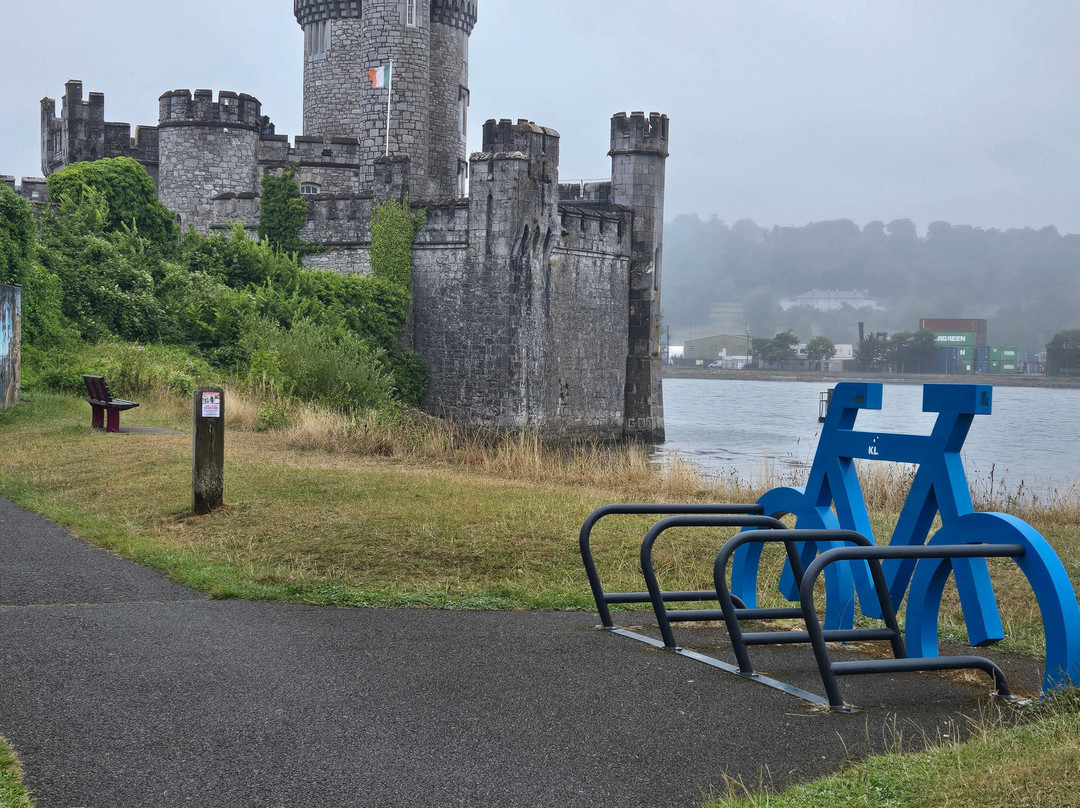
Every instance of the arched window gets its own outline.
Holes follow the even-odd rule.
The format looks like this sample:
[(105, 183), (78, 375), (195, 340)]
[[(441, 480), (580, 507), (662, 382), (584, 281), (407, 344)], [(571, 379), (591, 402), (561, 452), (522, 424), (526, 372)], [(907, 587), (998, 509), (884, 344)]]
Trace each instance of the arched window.
[(313, 195), (317, 195), (320, 193), (321, 189), (319, 185), (314, 183), (300, 183), (300, 190), (301, 194), (306, 196)]

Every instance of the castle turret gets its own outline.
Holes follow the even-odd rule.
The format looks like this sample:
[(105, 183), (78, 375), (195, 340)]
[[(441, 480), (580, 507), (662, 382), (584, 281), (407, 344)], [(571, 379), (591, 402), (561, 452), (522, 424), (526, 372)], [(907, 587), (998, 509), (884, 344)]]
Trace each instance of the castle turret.
[(639, 437), (652, 443), (664, 440), (664, 423), (660, 369), (659, 340), (665, 171), (668, 154), (668, 117), (654, 113), (634, 112), (628, 118), (624, 112), (613, 116), (611, 130), (612, 184), (611, 202), (631, 208), (633, 213), (630, 277), (629, 353), (627, 367), (625, 419), (627, 435)]
[(162, 95), (159, 100), (159, 155), (158, 198), (168, 207), (178, 213), (182, 228), (194, 224), (201, 229), (214, 220), (214, 198), (242, 196), (254, 200), (261, 186), (257, 156), (262, 124), (260, 101), (250, 95), (221, 91), (215, 103), (211, 90), (177, 90)]
[[(467, 70), (468, 38), (476, 21), (476, 0), (304, 0), (294, 0), (294, 13), (304, 32), (304, 137), (354, 140), (360, 144), (359, 165), (363, 184), (370, 187), (374, 159), (385, 156), (409, 159), (408, 184), (414, 198), (445, 199), (461, 197), (465, 170), (465, 113), (468, 103)], [(374, 87), (368, 72), (393, 64), (392, 88)], [(390, 91), (390, 130), (387, 144), (387, 102)]]

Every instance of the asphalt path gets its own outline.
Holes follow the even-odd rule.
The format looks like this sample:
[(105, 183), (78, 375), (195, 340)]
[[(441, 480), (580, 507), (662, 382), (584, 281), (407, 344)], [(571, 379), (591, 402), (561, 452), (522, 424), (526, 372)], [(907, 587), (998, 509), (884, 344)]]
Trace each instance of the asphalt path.
[[(67, 530), (0, 499), (0, 729), (20, 754), (38, 808), (164, 808), (187, 806), (322, 808), (419, 806), (614, 808), (697, 806), (729, 777), (753, 786), (809, 779), (894, 743), (899, 732), (907, 740), (938, 737), (986, 704), (986, 681), (964, 686), (932, 674), (846, 677), (842, 682), (846, 699), (863, 709), (854, 715), (835, 714), (767, 687), (596, 628), (595, 614), (356, 609), (213, 600), (73, 537)], [(760, 670), (821, 693), (810, 655), (797, 647), (753, 649)], [(732, 658), (719, 630), (676, 629), (704, 652)], [(1039, 667), (1020, 661), (1010, 674), (1037, 684)]]

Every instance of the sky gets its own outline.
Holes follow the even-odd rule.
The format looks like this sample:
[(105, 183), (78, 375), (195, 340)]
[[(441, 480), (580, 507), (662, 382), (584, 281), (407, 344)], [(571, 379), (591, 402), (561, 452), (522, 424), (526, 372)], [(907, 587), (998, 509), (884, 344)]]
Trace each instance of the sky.
[[(608, 149), (610, 115), (622, 111), (662, 112), (671, 118), (665, 219), (684, 214), (785, 226), (847, 217), (859, 224), (909, 217), (923, 234), (932, 221), (996, 228), (1056, 226), (1062, 233), (1080, 233), (1080, 4), (1074, 0), (486, 0), (478, 0), (479, 21), (470, 45), (470, 150), (480, 149), (482, 122), (489, 118), (526, 118), (561, 132), (560, 181), (609, 177)], [(107, 120), (156, 125), (158, 95), (176, 88), (228, 90), (256, 95), (282, 135), (302, 134), (302, 35), (288, 0), (187, 0), (181, 3), (138, 0), (0, 0), (0, 175), (40, 176), (39, 99), (61, 98), (66, 80), (82, 79), (85, 93), (104, 92)]]

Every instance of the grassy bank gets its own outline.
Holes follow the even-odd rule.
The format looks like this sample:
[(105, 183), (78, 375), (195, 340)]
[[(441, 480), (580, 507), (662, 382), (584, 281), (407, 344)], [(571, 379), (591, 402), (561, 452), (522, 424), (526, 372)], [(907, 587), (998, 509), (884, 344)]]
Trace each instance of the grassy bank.
[[(577, 550), (577, 532), (584, 517), (599, 504), (617, 501), (753, 501), (771, 481), (753, 487), (732, 479), (709, 486), (684, 466), (663, 470), (650, 465), (643, 450), (589, 446), (554, 452), (529, 435), (489, 440), (419, 416), (351, 423), (318, 411), (291, 411), (287, 430), (254, 431), (261, 419), (258, 405), (227, 398), (225, 507), (203, 517), (191, 516), (191, 405), (187, 400), (148, 399), (121, 419), (126, 427), (168, 427), (173, 435), (136, 431), (114, 435), (91, 432), (87, 404), (77, 397), (35, 393), (16, 409), (0, 412), (0, 495), (64, 524), (94, 543), (166, 572), (173, 579), (220, 597), (291, 600), (315, 604), (520, 609), (594, 609)], [(655, 563), (665, 589), (695, 589), (710, 586), (712, 557), (730, 531), (684, 531), (657, 545)], [(641, 590), (637, 549), (650, 517), (604, 520), (592, 543), (606, 585), (613, 590)], [(1039, 654), (1043, 628), (1026, 582), (1011, 562), (994, 562), (993, 575), (1012, 650)], [(1074, 502), (1055, 502), (1036, 509), (1008, 509), (1035, 525), (1057, 549), (1075, 582), (1080, 579), (1080, 510)], [(902, 503), (908, 477), (903, 470), (885, 468), (864, 481), (876, 528), (886, 537)], [(1050, 713), (1032, 725), (1068, 735), (1069, 743), (1053, 741), (1075, 758), (1078, 740), (1074, 709), (1063, 723)], [(904, 797), (875, 803), (822, 798), (826, 801), (756, 802), (749, 805), (939, 805)], [(944, 639), (964, 638), (953, 594), (948, 590)], [(1042, 765), (1043, 747), (1021, 735), (1007, 748)], [(1006, 794), (1017, 774), (1001, 766), (990, 776)], [(948, 764), (940, 765), (936, 791), (953, 793)], [(856, 768), (871, 789), (877, 787), (873, 766), (899, 767), (892, 762)], [(766, 565), (774, 578), (780, 569), (776, 558)], [(967, 754), (965, 745), (947, 747), (955, 755)], [(1075, 767), (1067, 782), (1080, 783)], [(1010, 505), (1006, 496), (991, 506)]]
[(22, 771), (14, 752), (4, 738), (0, 735), (0, 808), (32, 808), (33, 804), (28, 792), (22, 783)]
[(768, 792), (758, 784), (728, 783), (727, 796), (709, 804), (705, 808), (830, 808), (837, 805), (852, 808), (983, 808), (990, 806), (1029, 806), (1033, 808), (1074, 808), (1078, 803), (1076, 789), (1080, 774), (1080, 702), (1074, 691), (1037, 707), (1031, 721), (1004, 729), (990, 718), (962, 743), (957, 736), (942, 739), (918, 751), (873, 757), (836, 775), (811, 783), (789, 788), (778, 794)]

